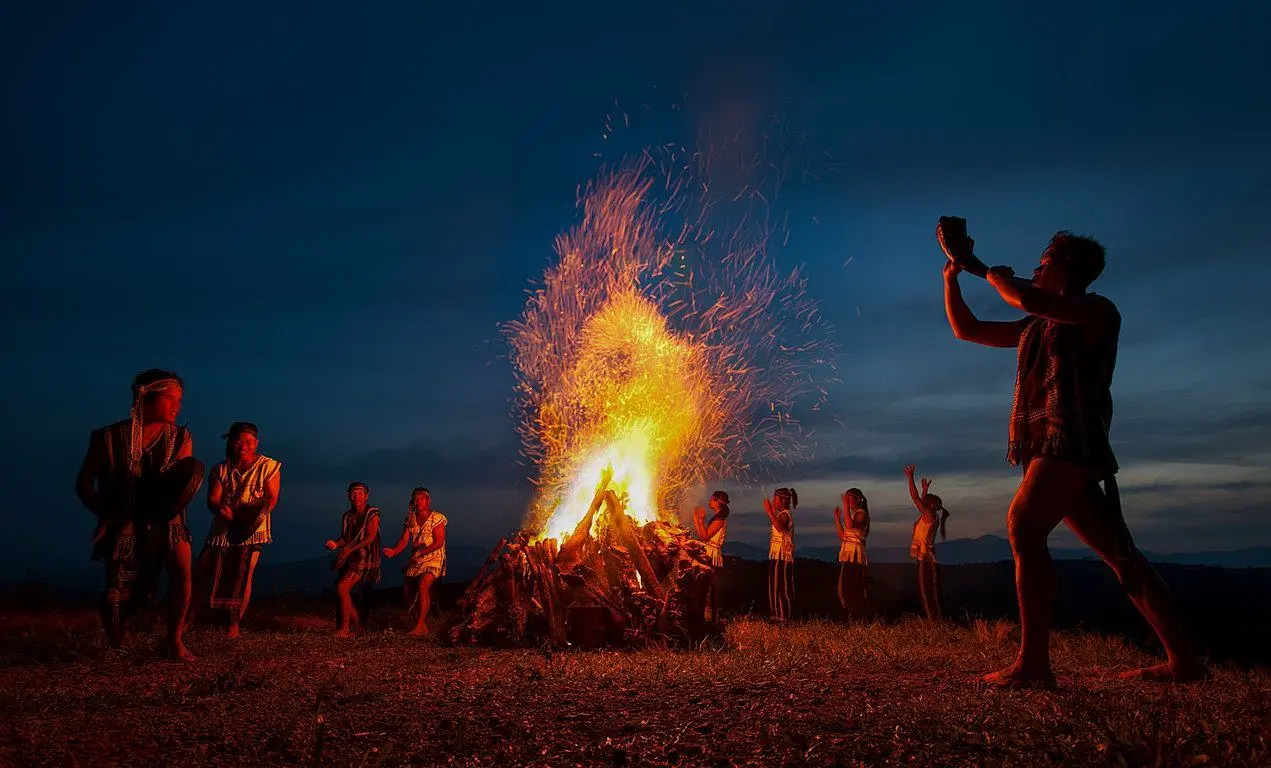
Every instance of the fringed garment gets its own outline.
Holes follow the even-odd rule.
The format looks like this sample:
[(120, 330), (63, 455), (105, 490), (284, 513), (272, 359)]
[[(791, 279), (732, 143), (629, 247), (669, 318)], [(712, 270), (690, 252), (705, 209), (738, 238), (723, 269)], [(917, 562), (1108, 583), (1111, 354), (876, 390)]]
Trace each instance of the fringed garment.
[(845, 528), (840, 537), (840, 548), (837, 562), (861, 565), (868, 565), (868, 558), (866, 548), (866, 540), (863, 530), (855, 528)]
[(93, 543), (92, 558), (106, 560), (106, 601), (109, 606), (119, 606), (132, 601), (137, 584), (148, 591), (154, 588), (164, 554), (174, 548), (191, 542), (185, 508), (202, 483), (202, 464), (192, 457), (179, 460), (175, 458), (191, 438), (185, 427), (166, 425), (154, 442), (141, 448), (138, 476), (133, 475), (130, 462), (132, 421), (121, 421), (98, 430), (91, 439), (102, 441), (108, 464), (106, 473), (101, 482), (101, 493), (107, 513), (99, 522)]
[[(724, 564), (723, 560), (722, 551), (726, 538), (727, 532), (727, 519), (722, 519), (723, 523), (717, 532), (703, 543), (711, 565), (715, 568), (722, 568)], [(713, 517), (706, 527), (709, 528), (719, 517)]]
[(775, 560), (793, 563), (795, 550), (794, 541), (792, 513), (787, 510), (775, 513), (779, 516), (784, 515), (789, 519), (789, 526), (784, 530), (779, 529), (776, 525), (771, 525), (770, 538), (769, 560)]
[(919, 561), (925, 561), (936, 562), (935, 545), (937, 532), (939, 528), (939, 518), (934, 515), (930, 516), (923, 514), (913, 524), (911, 545), (909, 554), (912, 559)]
[(1118, 467), (1108, 440), (1113, 408), (1110, 388), (1115, 364), (1121, 318), (1109, 301), (1111, 319), (1098, 341), (1089, 341), (1085, 327), (1034, 317), (1030, 319), (1020, 337), (1018, 349), (1018, 369), (1010, 424), (1007, 460), (1011, 465), (1025, 467), (1032, 458), (1043, 457), (1058, 459), (1091, 468), (1099, 481), (1115, 474)]
[[(342, 580), (349, 575), (353, 575), (355, 585), (378, 583), (381, 579), (381, 538), (378, 530), (372, 541), (356, 550), (349, 551), (342, 563), (337, 558), (337, 580)], [(350, 509), (343, 513), (341, 527), (342, 555), (348, 545), (364, 537), (371, 519), (379, 519), (379, 508), (368, 506), (360, 516), (355, 509)]]
[(446, 550), (445, 545), (424, 555), (423, 550), (435, 542), (435, 528), (446, 526), (447, 520), (442, 514), (433, 510), (421, 524), (417, 519), (417, 513), (409, 512), (404, 525), (404, 531), (409, 537), (412, 550), (409, 560), (404, 570), (404, 576), (408, 578), (418, 577), (429, 572), (438, 579), (446, 574)]
[(239, 471), (230, 460), (215, 465), (211, 473), (212, 480), (220, 484), (223, 490), (222, 500), (235, 514), (235, 520), (231, 523), (218, 516), (214, 517), (205, 543), (209, 546), (219, 548), (272, 543), (271, 514), (259, 514), (264, 505), (266, 489), (270, 481), (280, 473), (281, 463), (265, 455), (258, 455), (254, 463), (244, 471)]

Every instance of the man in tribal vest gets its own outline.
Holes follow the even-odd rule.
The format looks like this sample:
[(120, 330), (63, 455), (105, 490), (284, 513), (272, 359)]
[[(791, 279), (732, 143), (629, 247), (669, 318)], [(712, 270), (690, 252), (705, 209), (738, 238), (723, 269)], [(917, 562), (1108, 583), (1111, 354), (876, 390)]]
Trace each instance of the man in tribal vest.
[(79, 499), (97, 518), (91, 557), (105, 561), (106, 588), (100, 608), (109, 646), (118, 648), (123, 644), (125, 624), (137, 605), (156, 591), (160, 568), (165, 566), (169, 576), (166, 652), (175, 659), (192, 660), (181, 635), (191, 596), (191, 539), (185, 516), (187, 506), (202, 484), (203, 466), (193, 455), (193, 443), (188, 429), (175, 425), (182, 406), (183, 382), (176, 374), (155, 368), (138, 374), (133, 383), (131, 417), (93, 431), (75, 483)]

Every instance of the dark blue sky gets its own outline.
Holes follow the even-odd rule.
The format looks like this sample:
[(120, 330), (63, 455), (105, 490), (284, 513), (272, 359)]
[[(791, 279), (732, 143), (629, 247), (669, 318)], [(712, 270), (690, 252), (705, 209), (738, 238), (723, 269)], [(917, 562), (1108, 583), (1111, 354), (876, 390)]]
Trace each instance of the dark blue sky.
[[(789, 473), (801, 491), (800, 543), (828, 543), (835, 494), (857, 484), (872, 498), (877, 540), (897, 543), (911, 522), (899, 466), (917, 460), (953, 511), (952, 536), (998, 532), (1018, 475), (1002, 463), (1014, 355), (955, 342), (944, 323), (934, 222), (944, 212), (966, 215), (986, 260), (1030, 267), (1054, 229), (1072, 228), (1101, 238), (1110, 264), (1098, 287), (1124, 314), (1113, 433), (1129, 515), (1143, 545), (1170, 551), (1236, 547), (1271, 542), (1271, 368), (1266, 217), (1271, 204), (1271, 63), (1264, 38), (1271, 16), (1267, 6), (1173, 1), (1117, 5), (884, 4), (754, 3), (360, 8), (345, 3), (140, 5), (29, 3), (3, 11), (0, 51), (6, 109), (0, 243), (10, 275), (3, 313), (6, 496), (0, 535), (18, 541), (16, 567), (72, 564), (86, 556), (90, 522), (71, 490), (88, 429), (126, 415), (129, 378), (145, 366), (171, 367), (187, 378), (186, 414), (205, 462), (217, 460), (223, 428), (238, 418), (261, 424), (264, 451), (285, 462), (273, 558), (316, 556), (343, 506), (343, 485), (362, 478), (393, 519), (403, 513), (409, 487), (426, 484), (460, 540), (489, 542), (519, 523), (528, 491), (507, 409), (512, 383), (497, 325), (519, 313), (524, 289), (549, 261), (553, 236), (573, 222), (576, 185), (641, 143), (692, 141), (691, 113), (755, 132), (775, 112), (835, 168), (785, 192), (793, 236), (777, 259), (789, 269), (803, 262), (842, 347), (844, 382), (832, 392), (838, 424), (818, 425), (818, 459)], [(738, 489), (736, 537), (762, 538), (756, 490)], [(983, 285), (967, 285), (969, 301), (987, 316), (1010, 317)], [(634, 122), (612, 140), (600, 138), (616, 99)], [(190, 513), (198, 537), (208, 520), (201, 502)]]

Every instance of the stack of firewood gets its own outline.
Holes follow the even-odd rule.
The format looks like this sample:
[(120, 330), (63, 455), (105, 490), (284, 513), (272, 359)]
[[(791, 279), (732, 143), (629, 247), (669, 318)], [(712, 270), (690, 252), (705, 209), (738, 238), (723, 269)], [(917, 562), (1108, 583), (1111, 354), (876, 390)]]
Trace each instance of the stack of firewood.
[(560, 647), (635, 646), (654, 644), (691, 648), (722, 633), (722, 625), (706, 619), (707, 596), (715, 578), (702, 543), (690, 538), (686, 529), (659, 521), (639, 526), (626, 514), (624, 501), (611, 491), (597, 490), (597, 499), (586, 517), (562, 544), (551, 538), (536, 540), (525, 530), (497, 545), (459, 603), (461, 618), (448, 635), (455, 643), (503, 645), (552, 645)]

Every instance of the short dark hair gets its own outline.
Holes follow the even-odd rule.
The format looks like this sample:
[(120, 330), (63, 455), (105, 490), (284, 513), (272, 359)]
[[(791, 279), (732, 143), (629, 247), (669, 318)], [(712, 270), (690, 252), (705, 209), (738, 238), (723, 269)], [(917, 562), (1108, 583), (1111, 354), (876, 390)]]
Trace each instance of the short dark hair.
[(1075, 234), (1067, 230), (1060, 230), (1053, 235), (1046, 250), (1063, 257), (1067, 263), (1069, 277), (1079, 289), (1084, 290), (1100, 276), (1106, 265), (1106, 249), (1094, 238)]

